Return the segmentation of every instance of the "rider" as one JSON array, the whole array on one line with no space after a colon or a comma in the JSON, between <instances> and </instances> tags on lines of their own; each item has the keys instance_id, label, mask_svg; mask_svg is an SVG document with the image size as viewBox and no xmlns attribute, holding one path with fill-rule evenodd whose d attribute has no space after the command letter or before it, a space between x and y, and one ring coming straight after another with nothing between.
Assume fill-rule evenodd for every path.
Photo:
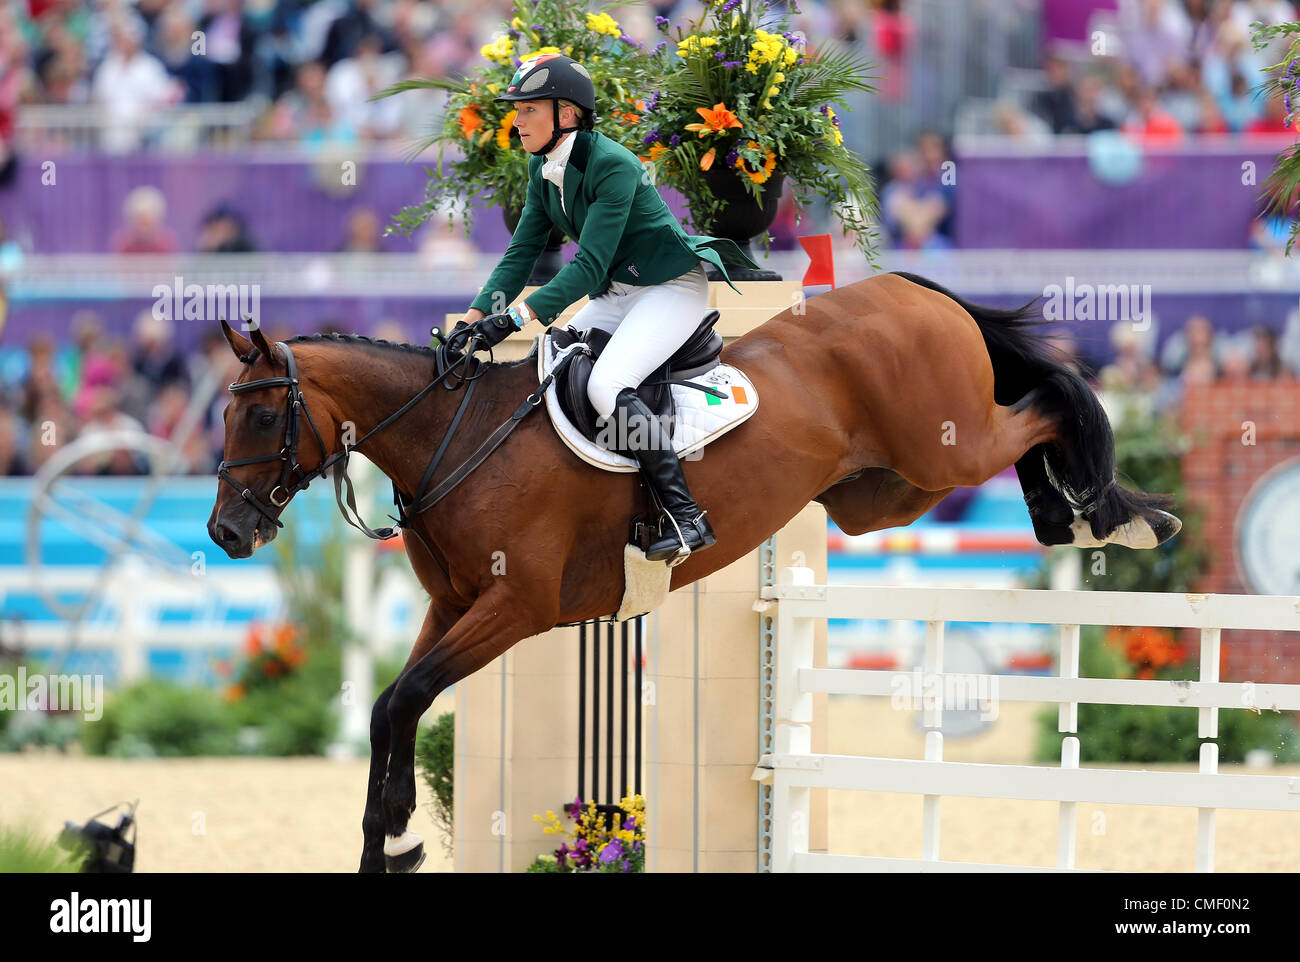
<instances>
[{"instance_id":1,"label":"rider","mask_svg":"<svg viewBox=\"0 0 1300 962\"><path fill-rule=\"evenodd\" d=\"M616 449L635 458L671 522L671 530L649 547L646 558L676 563L717 541L707 519L689 492L679 460L657 419L635 389L697 330L708 305L708 284L702 260L709 261L727 278L724 264L758 267L730 240L686 234L655 188L635 153L595 131L595 89L582 64L559 54L541 54L522 62L499 101L515 102L517 113L512 130L531 154L527 200L509 248L464 317L465 323L476 324L491 309L495 315L475 326L491 347L534 318L548 326L570 305L586 294L591 299L569 322L578 331L596 327L612 335L589 375L588 396L597 414L628 430ZM550 282L502 312L520 293L554 225L578 241L578 253Z\"/></svg>"}]
</instances>

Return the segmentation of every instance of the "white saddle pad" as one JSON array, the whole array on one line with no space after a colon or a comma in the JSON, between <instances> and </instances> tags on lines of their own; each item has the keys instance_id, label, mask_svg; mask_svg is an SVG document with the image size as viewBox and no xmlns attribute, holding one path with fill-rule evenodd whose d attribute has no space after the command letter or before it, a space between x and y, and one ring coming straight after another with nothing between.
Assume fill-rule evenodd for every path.
<instances>
[{"instance_id":1,"label":"white saddle pad","mask_svg":"<svg viewBox=\"0 0 1300 962\"><path fill-rule=\"evenodd\" d=\"M721 391L726 398L719 398L700 390L676 384L670 386L675 406L675 419L673 427L673 446L676 453L685 460L750 417L758 408L758 393L745 374L733 366L722 364L690 381ZM557 432L566 445L583 460L603 470L631 473L640 469L634 460L607 450L584 437L565 415L559 403L557 385L554 381L547 390L545 397L548 413ZM579 342L558 351L552 343L549 330L540 334L536 346L540 379L544 379L568 352L583 348Z\"/></svg>"}]
</instances>

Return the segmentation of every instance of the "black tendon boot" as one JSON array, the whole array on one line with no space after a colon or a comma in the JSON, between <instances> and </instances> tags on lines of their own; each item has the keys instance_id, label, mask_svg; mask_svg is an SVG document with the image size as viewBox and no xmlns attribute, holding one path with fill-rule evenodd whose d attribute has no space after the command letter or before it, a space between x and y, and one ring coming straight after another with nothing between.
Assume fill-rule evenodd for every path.
<instances>
[{"instance_id":1,"label":"black tendon boot","mask_svg":"<svg viewBox=\"0 0 1300 962\"><path fill-rule=\"evenodd\" d=\"M654 490L666 516L665 536L652 544L646 552L647 560L666 560L670 567L683 562L691 553L716 543L716 538L702 510L692 497L687 486L680 461L656 416L632 389L625 389L617 395L615 415L617 426L628 433L620 440L619 452L635 458L648 482Z\"/></svg>"}]
</instances>

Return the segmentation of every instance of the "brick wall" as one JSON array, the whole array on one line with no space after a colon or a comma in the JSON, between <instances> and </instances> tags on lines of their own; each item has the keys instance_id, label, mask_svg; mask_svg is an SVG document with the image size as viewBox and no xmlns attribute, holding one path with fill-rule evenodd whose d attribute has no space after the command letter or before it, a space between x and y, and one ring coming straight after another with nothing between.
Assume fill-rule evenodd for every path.
<instances>
[{"instance_id":1,"label":"brick wall","mask_svg":"<svg viewBox=\"0 0 1300 962\"><path fill-rule=\"evenodd\" d=\"M1266 472L1284 462L1300 456L1300 381L1253 382L1242 381L1189 386L1181 411L1181 423L1192 444L1182 460L1187 499L1202 511L1202 533L1212 554L1211 566L1200 588L1209 593L1252 593L1238 567L1239 514L1250 490ZM1222 680L1300 683L1300 632L1224 632Z\"/></svg>"}]
</instances>

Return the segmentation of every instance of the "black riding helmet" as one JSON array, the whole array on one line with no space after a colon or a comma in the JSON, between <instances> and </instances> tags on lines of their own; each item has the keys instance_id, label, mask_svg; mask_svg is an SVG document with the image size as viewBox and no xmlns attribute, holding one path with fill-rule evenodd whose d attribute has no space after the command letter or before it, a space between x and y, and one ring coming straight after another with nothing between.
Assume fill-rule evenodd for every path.
<instances>
[{"instance_id":1,"label":"black riding helmet","mask_svg":"<svg viewBox=\"0 0 1300 962\"><path fill-rule=\"evenodd\" d=\"M552 150L562 135L582 129L592 130L595 122L595 90L590 75L582 64L568 57L557 54L540 54L523 61L516 71L505 93L494 100L511 102L550 99L553 104L555 130L549 141L542 148L530 152L536 155L543 155ZM584 109L579 127L560 127L558 100L568 100Z\"/></svg>"}]
</instances>

